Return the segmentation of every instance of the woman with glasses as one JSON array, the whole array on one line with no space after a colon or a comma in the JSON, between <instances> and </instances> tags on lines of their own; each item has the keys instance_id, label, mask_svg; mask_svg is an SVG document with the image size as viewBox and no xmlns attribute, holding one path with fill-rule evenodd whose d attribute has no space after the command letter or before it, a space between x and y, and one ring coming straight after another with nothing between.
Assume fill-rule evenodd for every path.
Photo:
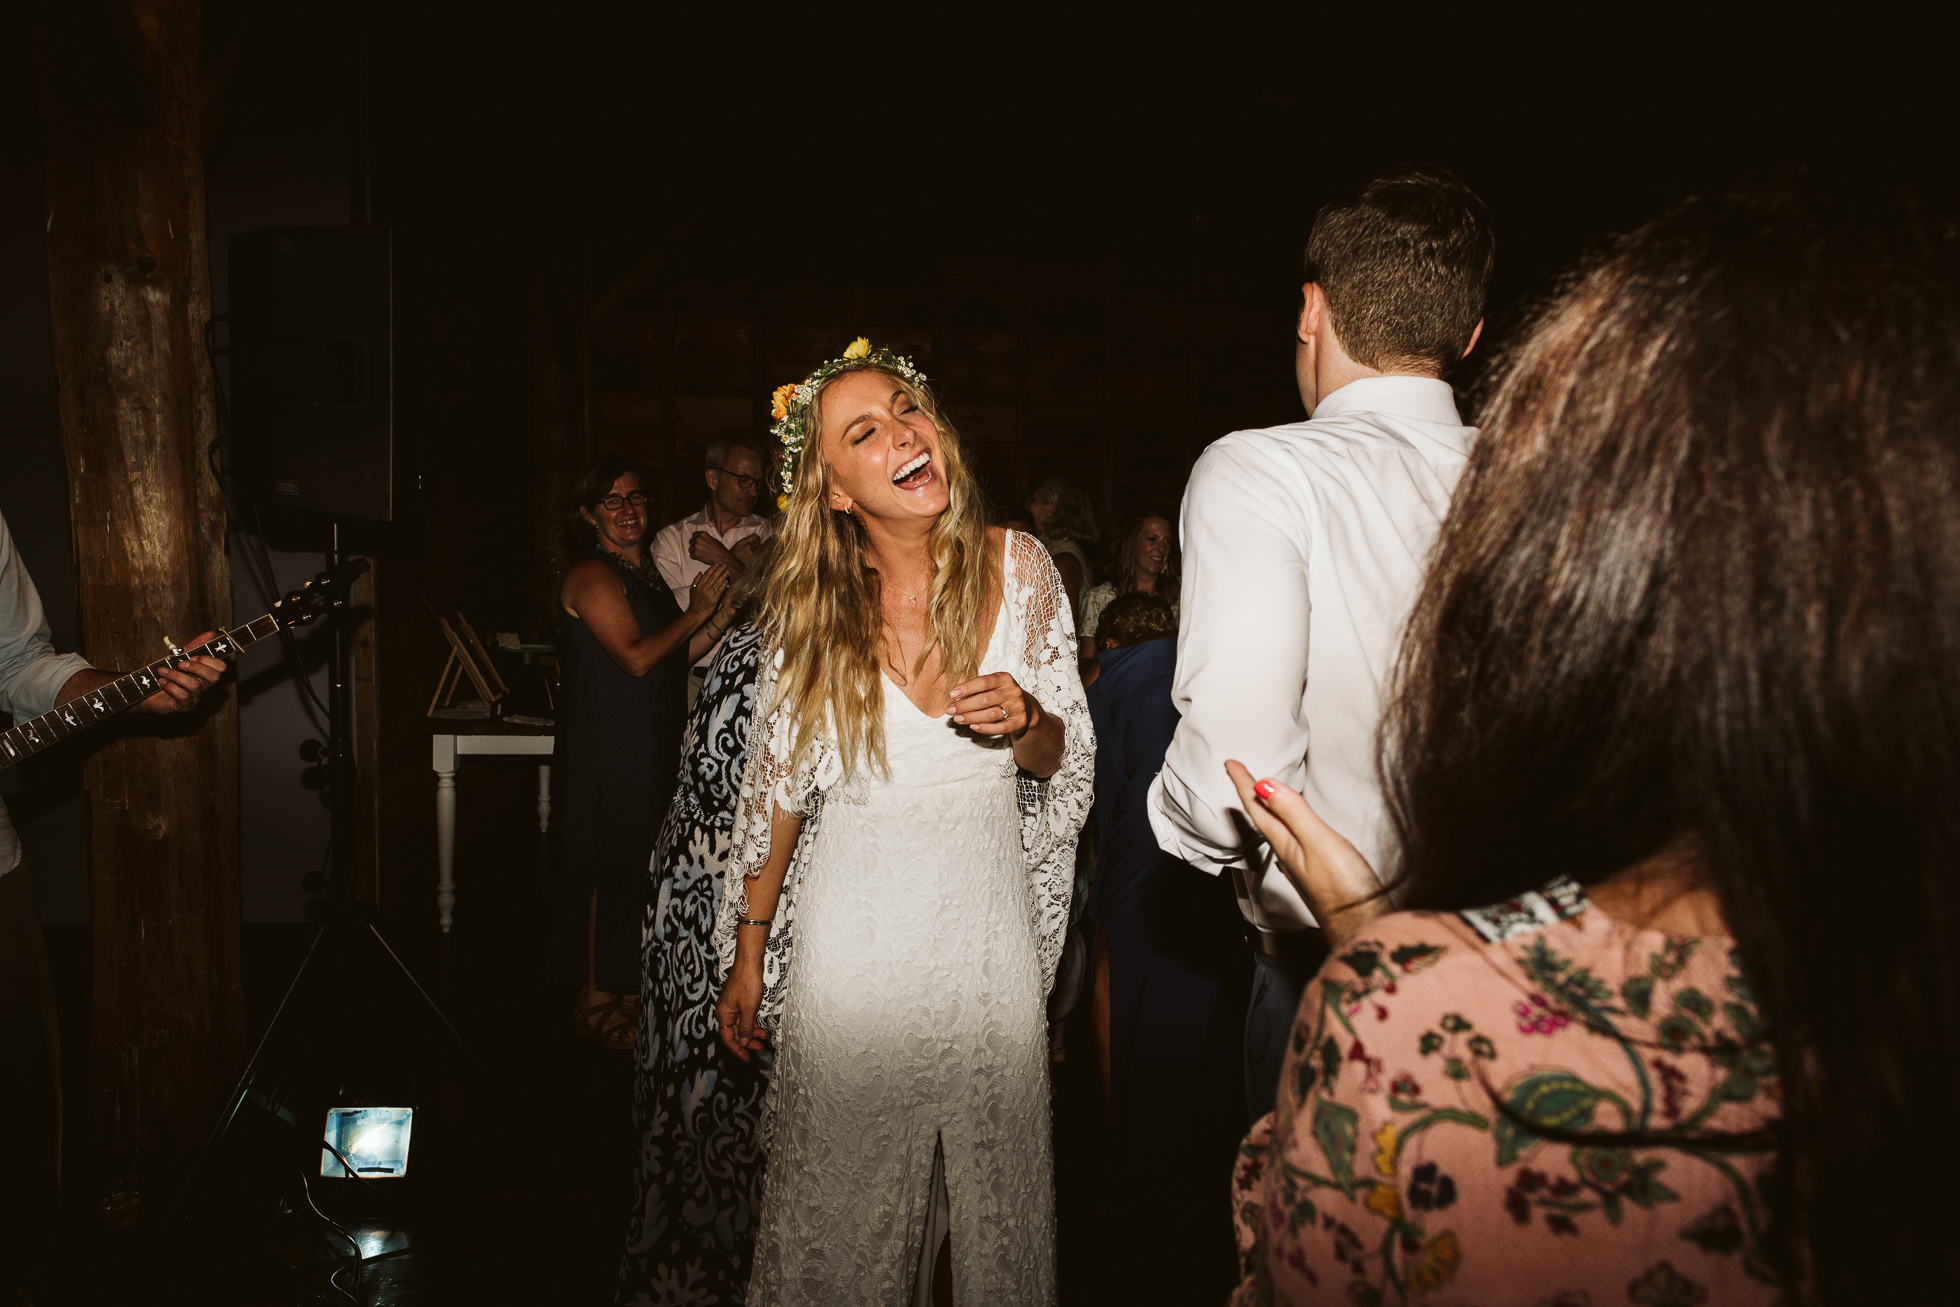
<instances>
[{"instance_id":1,"label":"woman with glasses","mask_svg":"<svg viewBox=\"0 0 1960 1307\"><path fill-rule=\"evenodd\" d=\"M633 1045L639 984L639 931L649 864L659 822L675 784L684 721L687 667L721 638L733 616L723 605L730 585L726 567L711 564L695 581L685 611L647 558L646 478L628 459L604 455L576 483L569 526L584 555L568 567L560 591L561 655L564 686L558 713L556 763L561 783L561 877L553 925L551 972L554 979L582 984L572 1013L575 1033L623 1051Z\"/></svg>"}]
</instances>

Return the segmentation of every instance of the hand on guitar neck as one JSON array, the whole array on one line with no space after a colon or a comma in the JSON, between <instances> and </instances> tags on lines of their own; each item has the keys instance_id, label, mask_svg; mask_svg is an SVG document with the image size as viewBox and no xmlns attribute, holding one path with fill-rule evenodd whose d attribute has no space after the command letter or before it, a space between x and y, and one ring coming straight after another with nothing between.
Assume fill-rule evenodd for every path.
<instances>
[{"instance_id":1,"label":"hand on guitar neck","mask_svg":"<svg viewBox=\"0 0 1960 1307\"><path fill-rule=\"evenodd\" d=\"M129 711L157 714L168 714L189 711L197 705L206 691L222 677L227 665L220 659L208 655L182 659L176 669L160 668L156 675L159 691L130 706ZM122 673L87 668L76 673L63 685L57 700L57 706L79 698L118 679ZM186 649L201 645L217 636L215 631L205 631L185 644Z\"/></svg>"},{"instance_id":2,"label":"hand on guitar neck","mask_svg":"<svg viewBox=\"0 0 1960 1307\"><path fill-rule=\"evenodd\" d=\"M351 581L369 567L366 559L350 559L274 602L272 610L247 625L205 632L185 645L171 644L166 658L122 674L88 668L68 678L53 710L0 731L0 769L8 768L126 709L161 714L190 711L223 674L226 661L251 645L344 606Z\"/></svg>"}]
</instances>

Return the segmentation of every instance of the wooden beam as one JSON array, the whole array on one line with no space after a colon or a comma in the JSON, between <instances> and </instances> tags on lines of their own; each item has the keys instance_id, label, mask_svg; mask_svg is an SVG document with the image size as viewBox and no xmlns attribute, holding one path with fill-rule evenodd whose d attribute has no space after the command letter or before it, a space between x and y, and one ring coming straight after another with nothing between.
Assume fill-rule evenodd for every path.
<instances>
[{"instance_id":1,"label":"wooden beam","mask_svg":"<svg viewBox=\"0 0 1960 1307\"><path fill-rule=\"evenodd\" d=\"M222 496L203 459L216 430L212 379L200 341L211 312L200 123L199 10L196 0L106 0L102 3L43 6L42 80L47 131L48 267L60 424L68 470L84 652L97 667L127 668L154 658L166 636L182 640L230 616ZM238 926L236 709L229 693L217 692L199 717L127 734L93 754L86 766L94 947L93 1094L99 1169L114 1188L166 1195L243 1051Z\"/></svg>"}]
</instances>

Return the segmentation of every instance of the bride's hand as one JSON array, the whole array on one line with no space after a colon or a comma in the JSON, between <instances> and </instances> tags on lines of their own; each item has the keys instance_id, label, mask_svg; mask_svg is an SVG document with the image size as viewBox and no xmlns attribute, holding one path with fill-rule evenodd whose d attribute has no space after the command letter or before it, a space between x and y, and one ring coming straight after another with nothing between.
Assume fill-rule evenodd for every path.
<instances>
[{"instance_id":1,"label":"bride's hand","mask_svg":"<svg viewBox=\"0 0 1960 1307\"><path fill-rule=\"evenodd\" d=\"M740 1060L749 1062L752 1051L763 1049L770 1032L754 1023L764 987L759 968L751 968L737 963L716 1005L716 1018L722 1043Z\"/></svg>"},{"instance_id":2,"label":"bride's hand","mask_svg":"<svg viewBox=\"0 0 1960 1307\"><path fill-rule=\"evenodd\" d=\"M1392 909L1373 870L1354 845L1325 823L1299 793L1273 780L1255 782L1247 768L1235 760L1224 764L1240 797L1247 817L1268 841L1283 871L1303 896L1332 945Z\"/></svg>"},{"instance_id":3,"label":"bride's hand","mask_svg":"<svg viewBox=\"0 0 1960 1307\"><path fill-rule=\"evenodd\" d=\"M1016 736L1041 724L1044 715L1038 702L1024 691L1010 673L994 673L977 677L952 688L951 692L953 721L981 735L998 736Z\"/></svg>"}]
</instances>

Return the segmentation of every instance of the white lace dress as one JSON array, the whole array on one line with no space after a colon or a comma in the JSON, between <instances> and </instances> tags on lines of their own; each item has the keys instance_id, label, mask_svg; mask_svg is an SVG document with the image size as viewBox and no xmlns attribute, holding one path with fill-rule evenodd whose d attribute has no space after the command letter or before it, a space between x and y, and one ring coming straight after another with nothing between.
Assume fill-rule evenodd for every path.
<instances>
[{"instance_id":1,"label":"white lace dress","mask_svg":"<svg viewBox=\"0 0 1960 1307\"><path fill-rule=\"evenodd\" d=\"M1054 1218L1044 1004L1066 928L1075 839L1091 800L1094 740L1075 664L1072 617L1051 560L1031 537L1008 535L1003 604L980 671L1007 672L1065 727L1064 762L1045 782L1018 773L1006 740L976 736L919 710L887 680L883 713L891 778L844 777L830 748L790 776L788 727L771 711L752 747L736 830L738 863L754 875L768 858L768 801L805 814L804 832L784 888L766 960L762 1015L778 1050L769 1096L770 1141L749 1304L903 1304L911 1301L933 1187L935 1144L942 1142L957 1301L1041 1305L1055 1301ZM725 894L719 932L724 976L733 962L734 917L747 910L744 893ZM761 703L773 693L774 658L766 661Z\"/></svg>"}]
</instances>

